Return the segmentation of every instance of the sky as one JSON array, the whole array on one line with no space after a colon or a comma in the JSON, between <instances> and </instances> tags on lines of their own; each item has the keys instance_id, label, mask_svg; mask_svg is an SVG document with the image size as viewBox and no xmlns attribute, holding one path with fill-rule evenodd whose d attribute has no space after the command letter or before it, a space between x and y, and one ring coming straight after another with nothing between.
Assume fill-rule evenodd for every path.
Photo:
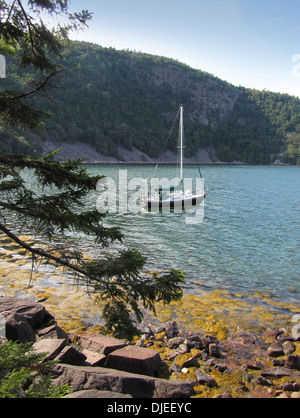
<instances>
[{"instance_id":1,"label":"sky","mask_svg":"<svg viewBox=\"0 0 300 418\"><path fill-rule=\"evenodd\" d=\"M95 43L107 47L112 47L119 50L128 49L173 58L194 68L208 72L234 85L289 94L300 97L300 0L84 0L71 0L71 10L79 11L86 8L93 13L93 19L86 30L72 33L71 38Z\"/></svg>"}]
</instances>

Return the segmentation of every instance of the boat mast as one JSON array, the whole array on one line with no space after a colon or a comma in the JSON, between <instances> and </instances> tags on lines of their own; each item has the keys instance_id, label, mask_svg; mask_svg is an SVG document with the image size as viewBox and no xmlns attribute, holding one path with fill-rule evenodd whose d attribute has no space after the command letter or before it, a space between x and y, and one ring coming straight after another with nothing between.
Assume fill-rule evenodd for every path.
<instances>
[{"instance_id":1,"label":"boat mast","mask_svg":"<svg viewBox=\"0 0 300 418\"><path fill-rule=\"evenodd\" d=\"M180 110L180 174L181 184L183 181L183 152L184 148L183 144L184 136L184 130L183 113L184 113L183 109L183 105L181 105Z\"/></svg>"}]
</instances>

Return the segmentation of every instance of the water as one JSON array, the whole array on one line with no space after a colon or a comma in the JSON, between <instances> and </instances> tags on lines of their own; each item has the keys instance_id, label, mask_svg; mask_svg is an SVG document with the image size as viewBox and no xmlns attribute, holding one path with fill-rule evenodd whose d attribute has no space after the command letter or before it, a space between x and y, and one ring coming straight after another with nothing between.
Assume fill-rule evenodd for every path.
<instances>
[{"instance_id":1,"label":"water","mask_svg":"<svg viewBox=\"0 0 300 418\"><path fill-rule=\"evenodd\" d=\"M229 289L246 295L257 291L268 292L283 301L299 302L300 290L300 167L246 166L203 166L202 170L208 195L205 202L205 219L201 224L188 225L185 218L192 214L157 214L149 213L129 214L108 214L106 224L120 227L125 236L124 242L127 247L139 249L148 258L146 267L151 270L175 268L186 272L187 280L187 292L195 293L199 290ZM151 178L155 166L140 165L104 166L91 165L86 168L93 175L102 174L117 180L119 176L119 170L127 170L128 180L135 178ZM160 178L173 178L177 176L176 167L170 166L160 166L156 176ZM185 170L185 178L195 178L199 175L197 166L187 166ZM97 195L93 194L90 199L89 205L94 205ZM85 241L86 246L92 247Z\"/></svg>"}]
</instances>

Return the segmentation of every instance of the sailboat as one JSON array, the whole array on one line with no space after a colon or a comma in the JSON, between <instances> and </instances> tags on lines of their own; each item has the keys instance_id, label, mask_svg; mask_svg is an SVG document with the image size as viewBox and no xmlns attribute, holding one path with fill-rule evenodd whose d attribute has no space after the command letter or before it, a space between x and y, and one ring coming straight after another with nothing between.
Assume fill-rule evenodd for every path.
<instances>
[{"instance_id":1,"label":"sailboat","mask_svg":"<svg viewBox=\"0 0 300 418\"><path fill-rule=\"evenodd\" d=\"M184 166L183 162L184 158L184 110L181 104L180 109L179 141L180 161L180 180L181 190L174 191L170 190L168 196L165 198L163 198L163 191L161 187L158 194L157 192L154 196L149 195L146 199L145 205L149 210L154 209L159 209L168 208L172 209L179 208L186 209L184 208L194 207L202 204L206 196L204 189L202 193L194 194L190 191L183 191L184 183Z\"/></svg>"}]
</instances>

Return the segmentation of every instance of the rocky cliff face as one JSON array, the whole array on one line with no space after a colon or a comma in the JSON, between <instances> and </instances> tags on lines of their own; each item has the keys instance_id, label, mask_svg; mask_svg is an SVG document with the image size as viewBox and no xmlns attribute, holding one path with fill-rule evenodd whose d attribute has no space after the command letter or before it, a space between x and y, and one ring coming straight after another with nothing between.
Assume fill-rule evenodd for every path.
<instances>
[{"instance_id":1,"label":"rocky cliff face","mask_svg":"<svg viewBox=\"0 0 300 418\"><path fill-rule=\"evenodd\" d=\"M227 118L231 115L238 100L242 93L242 89L240 89L200 71L195 70L183 65L173 65L175 64L163 65L158 63L150 67L148 71L141 70L132 61L131 65L136 77L140 81L146 82L150 86L169 88L170 91L179 93L187 98L187 119L198 124L206 126L208 125L214 128L218 126Z\"/></svg>"}]
</instances>

